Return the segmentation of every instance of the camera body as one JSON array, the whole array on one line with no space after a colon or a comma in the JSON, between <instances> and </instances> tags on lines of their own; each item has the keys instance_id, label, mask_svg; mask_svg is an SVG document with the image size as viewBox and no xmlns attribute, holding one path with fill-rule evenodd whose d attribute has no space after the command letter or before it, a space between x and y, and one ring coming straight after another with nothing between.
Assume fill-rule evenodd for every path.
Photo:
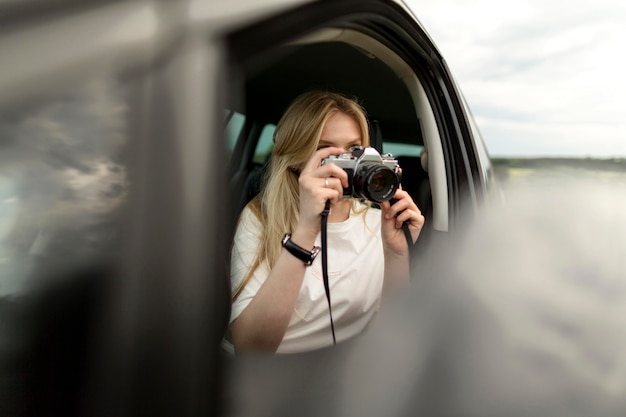
<instances>
[{"instance_id":1,"label":"camera body","mask_svg":"<svg viewBox=\"0 0 626 417\"><path fill-rule=\"evenodd\" d=\"M344 188L343 197L361 198L378 203L390 200L394 195L400 184L401 172L398 162L391 154L380 154L375 148L355 146L349 152L338 155L332 155L322 160L322 165L332 163L342 168L348 175L349 188Z\"/></svg>"}]
</instances>

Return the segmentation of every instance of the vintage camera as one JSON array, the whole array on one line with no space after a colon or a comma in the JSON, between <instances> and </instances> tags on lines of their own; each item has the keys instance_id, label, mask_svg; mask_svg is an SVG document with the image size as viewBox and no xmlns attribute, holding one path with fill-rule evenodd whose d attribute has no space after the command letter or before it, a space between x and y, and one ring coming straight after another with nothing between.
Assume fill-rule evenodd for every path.
<instances>
[{"instance_id":1,"label":"vintage camera","mask_svg":"<svg viewBox=\"0 0 626 417\"><path fill-rule=\"evenodd\" d=\"M397 161L391 154L380 154L375 148L355 146L351 148L351 152L341 154L336 156L332 155L322 160L322 165L332 163L344 169L348 175L349 186L343 192L344 197L351 197L362 198L378 203L390 200L398 189L401 177L400 168Z\"/></svg>"}]
</instances>

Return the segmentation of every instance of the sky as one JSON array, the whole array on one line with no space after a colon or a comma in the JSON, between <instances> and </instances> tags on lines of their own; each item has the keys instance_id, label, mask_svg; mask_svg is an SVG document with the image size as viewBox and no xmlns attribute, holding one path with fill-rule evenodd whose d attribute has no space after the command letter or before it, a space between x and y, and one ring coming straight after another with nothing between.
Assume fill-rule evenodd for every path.
<instances>
[{"instance_id":1,"label":"sky","mask_svg":"<svg viewBox=\"0 0 626 417\"><path fill-rule=\"evenodd\" d=\"M494 156L554 157L559 156L610 158L626 156L626 55L626 3L622 0L516 0L509 2L494 0L407 0L445 58L458 81L474 115L490 154Z\"/></svg>"}]
</instances>

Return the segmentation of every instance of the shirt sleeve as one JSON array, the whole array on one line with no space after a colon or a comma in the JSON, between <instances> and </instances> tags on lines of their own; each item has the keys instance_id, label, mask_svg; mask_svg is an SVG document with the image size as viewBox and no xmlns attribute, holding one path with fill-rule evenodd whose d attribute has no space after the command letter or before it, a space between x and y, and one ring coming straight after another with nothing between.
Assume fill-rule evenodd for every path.
<instances>
[{"instance_id":1,"label":"shirt sleeve","mask_svg":"<svg viewBox=\"0 0 626 417\"><path fill-rule=\"evenodd\" d=\"M230 282L231 280L231 294L234 294L248 274L249 270L255 261L261 244L262 230L261 224L258 218L247 206L242 212L235 234L231 255ZM255 271L237 298L232 302L230 324L235 320L248 305L254 297L267 277L269 272L266 262L263 262Z\"/></svg>"}]
</instances>

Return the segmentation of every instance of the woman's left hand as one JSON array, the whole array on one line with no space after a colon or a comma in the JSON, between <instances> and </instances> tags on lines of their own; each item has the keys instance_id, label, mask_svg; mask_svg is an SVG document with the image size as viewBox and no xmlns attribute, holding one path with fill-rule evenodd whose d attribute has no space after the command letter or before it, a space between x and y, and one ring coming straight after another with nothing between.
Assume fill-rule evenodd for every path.
<instances>
[{"instance_id":1,"label":"woman's left hand","mask_svg":"<svg viewBox=\"0 0 626 417\"><path fill-rule=\"evenodd\" d=\"M404 232L402 227L404 222L408 222L409 230L414 244L417 239L424 224L425 220L420 210L407 192L399 188L396 192L394 196L395 201L393 205L388 202L384 202L380 204L382 209L382 220L381 231L385 252L390 251L394 254L399 256L408 255L409 250Z\"/></svg>"}]
</instances>

